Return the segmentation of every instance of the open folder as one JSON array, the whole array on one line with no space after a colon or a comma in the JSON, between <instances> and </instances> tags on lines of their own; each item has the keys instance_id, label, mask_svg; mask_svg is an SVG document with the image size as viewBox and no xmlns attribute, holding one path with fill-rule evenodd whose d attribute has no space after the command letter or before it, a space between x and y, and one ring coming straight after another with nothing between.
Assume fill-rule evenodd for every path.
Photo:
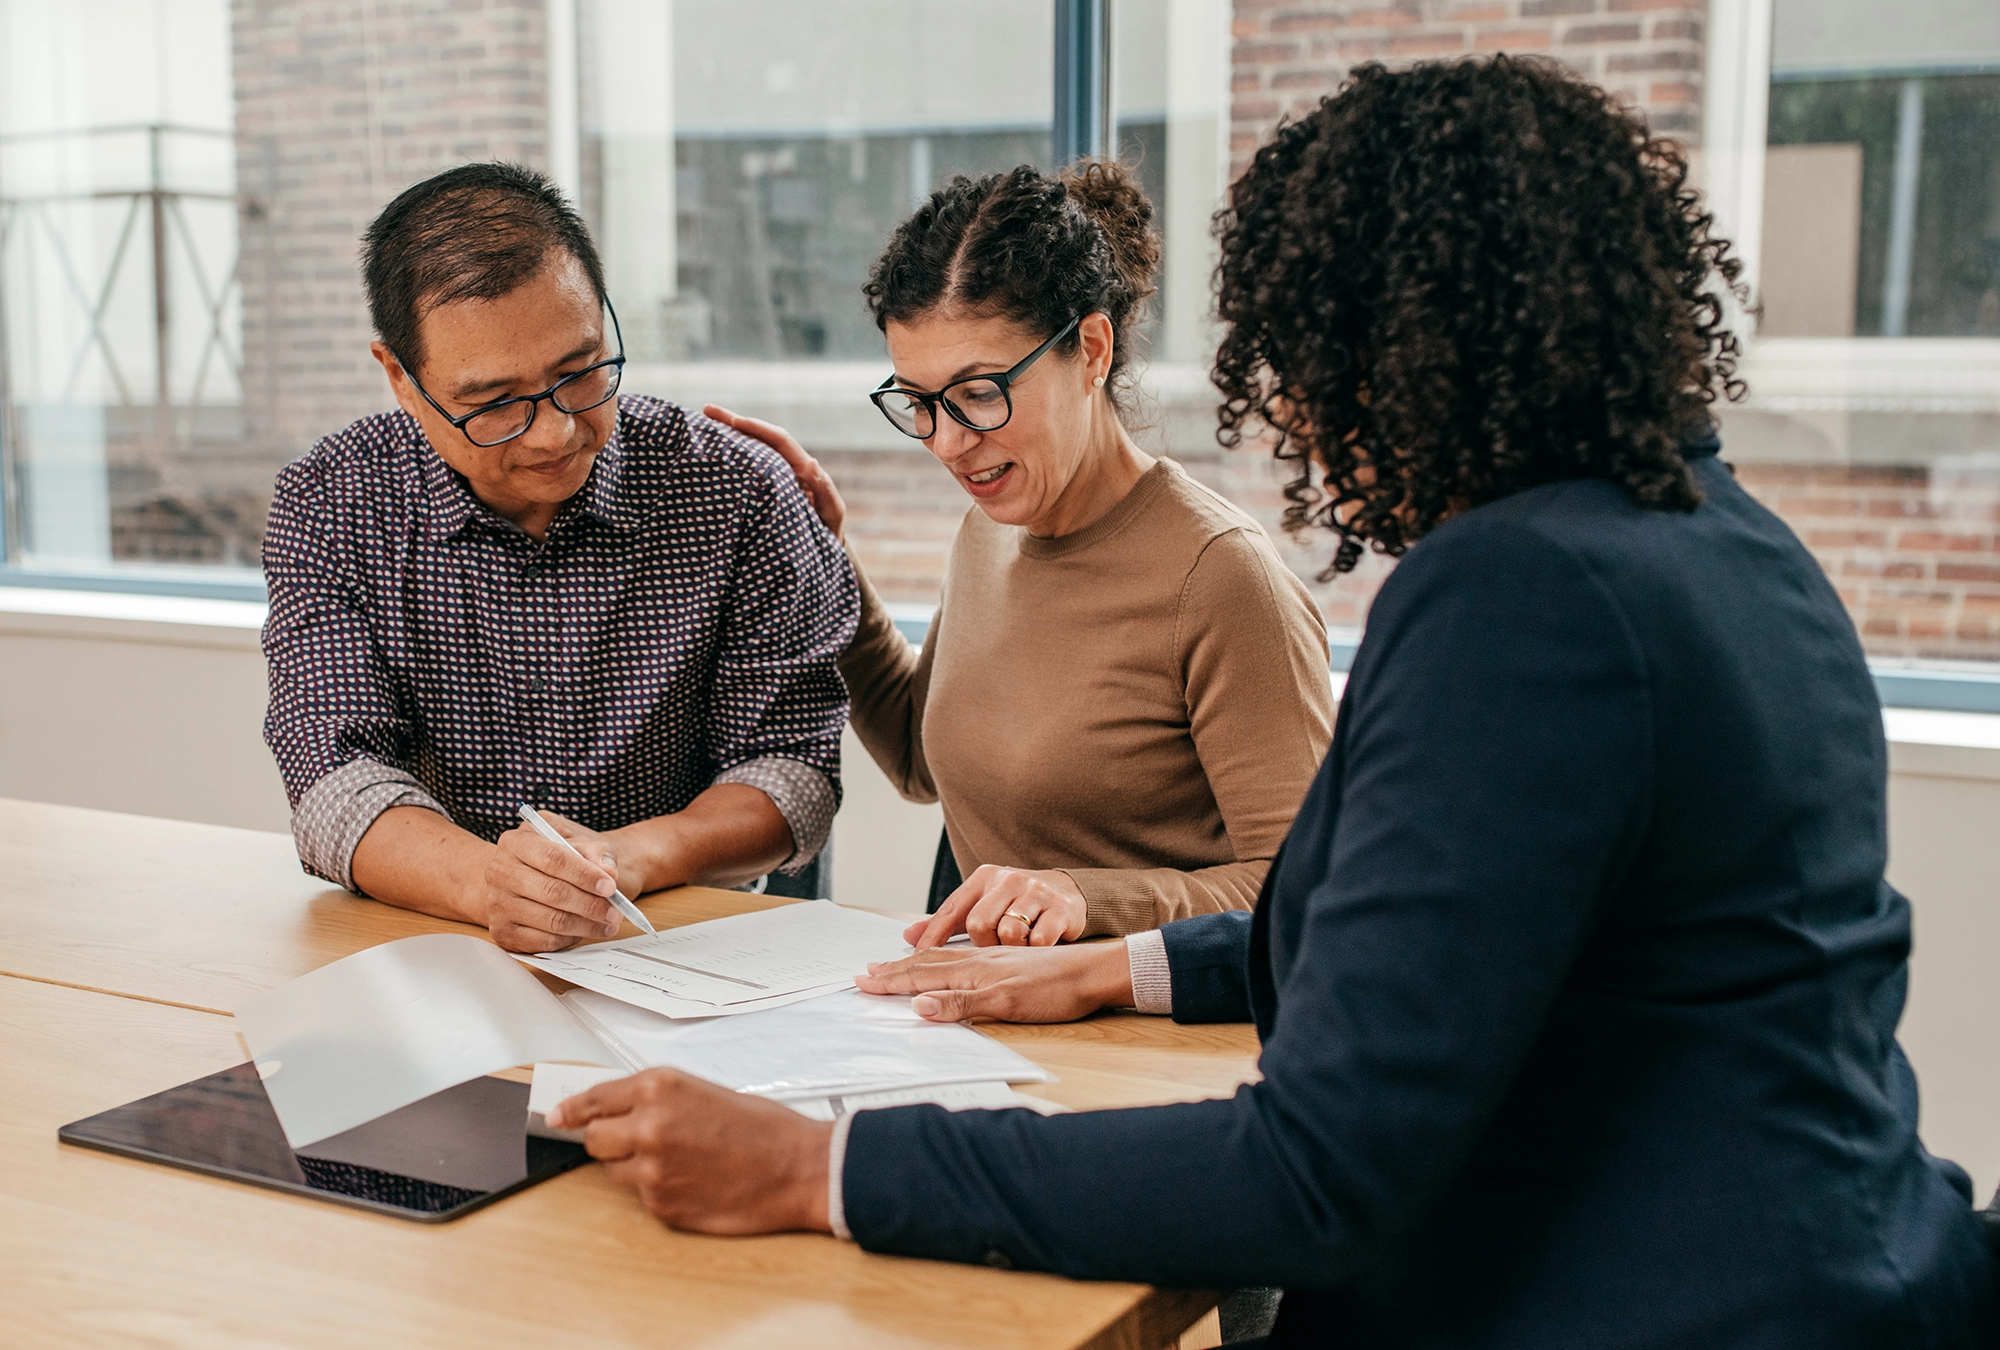
<instances>
[{"instance_id":1,"label":"open folder","mask_svg":"<svg viewBox=\"0 0 2000 1350\"><path fill-rule=\"evenodd\" d=\"M237 1011L237 1022L289 1144L298 1150L485 1073L542 1062L594 1064L632 1071L651 1066L673 1066L728 1088L795 1102L815 1115L814 1101L894 1093L944 1084L1050 1081L1052 1074L971 1028L926 1022L910 1011L907 999L872 997L851 989L851 973L833 993L813 985L787 1005L704 1019L672 1018L592 989L553 994L523 966L483 939L438 933L387 943L343 959L256 998ZM765 914L798 914L798 938L817 942L826 927L815 914L834 906L802 903ZM765 924L759 940L784 946L782 925Z\"/></svg>"}]
</instances>

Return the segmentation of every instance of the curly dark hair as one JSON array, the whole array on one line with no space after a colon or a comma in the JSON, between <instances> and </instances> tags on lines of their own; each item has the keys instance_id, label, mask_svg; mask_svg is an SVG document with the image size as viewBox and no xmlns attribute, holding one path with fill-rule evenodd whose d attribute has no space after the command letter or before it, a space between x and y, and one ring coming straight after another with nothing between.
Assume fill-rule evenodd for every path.
<instances>
[{"instance_id":1,"label":"curly dark hair","mask_svg":"<svg viewBox=\"0 0 2000 1350\"><path fill-rule=\"evenodd\" d=\"M955 177L897 227L862 290L879 327L957 306L975 315L1003 317L1041 335L1051 335L1079 316L1101 311L1110 320L1115 338L1106 391L1119 411L1126 412L1137 331L1154 290L1162 244L1152 225L1152 208L1133 169L1114 160L1086 160L1053 174L1026 165L978 178ZM1073 332L1056 349L1063 354L1076 350L1079 339Z\"/></svg>"},{"instance_id":2,"label":"curly dark hair","mask_svg":"<svg viewBox=\"0 0 2000 1350\"><path fill-rule=\"evenodd\" d=\"M1367 546L1396 557L1449 515L1549 481L1593 477L1617 483L1642 508L1691 511L1701 496L1677 447L1719 395L1742 397L1722 290L1740 294L1740 266L1689 184L1685 153L1674 141L1651 136L1641 116L1552 62L1506 56L1391 69L1363 64L1307 118L1284 126L1258 151L1219 215L1218 309L1225 328L1212 376L1224 398L1219 439L1233 447L1260 425L1276 433L1275 455L1299 467L1286 489L1288 530L1321 524L1340 537L1324 579L1353 568Z\"/></svg>"}]
</instances>

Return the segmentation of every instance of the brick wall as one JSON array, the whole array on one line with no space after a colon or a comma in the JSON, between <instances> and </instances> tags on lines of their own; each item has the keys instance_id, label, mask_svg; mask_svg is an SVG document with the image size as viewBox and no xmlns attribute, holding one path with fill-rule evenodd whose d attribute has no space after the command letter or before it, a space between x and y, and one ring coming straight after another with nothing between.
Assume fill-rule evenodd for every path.
<instances>
[{"instance_id":1,"label":"brick wall","mask_svg":"<svg viewBox=\"0 0 2000 1350\"><path fill-rule=\"evenodd\" d=\"M391 403L383 377L366 349L372 335L357 270L358 241L367 223L396 192L444 168L480 158L546 163L545 0L236 0L232 14L242 306L244 435L176 462L160 496L122 504L113 514L114 555L148 560L254 563L274 473L320 437Z\"/></svg>"},{"instance_id":2,"label":"brick wall","mask_svg":"<svg viewBox=\"0 0 2000 1350\"><path fill-rule=\"evenodd\" d=\"M1833 579L1870 652L1884 656L1962 661L2000 659L2000 467L1938 475L1925 467L1857 467L1740 464L1738 481L1795 529Z\"/></svg>"},{"instance_id":3,"label":"brick wall","mask_svg":"<svg viewBox=\"0 0 2000 1350\"><path fill-rule=\"evenodd\" d=\"M1556 57L1645 111L1654 129L1692 137L1699 132L1705 3L1669 3L1664 0L1406 0L1402 3L1301 3L1297 0L1236 0L1232 68L1232 153L1238 172L1283 116L1309 112L1354 65L1376 60L1392 66L1423 60L1504 51Z\"/></svg>"},{"instance_id":4,"label":"brick wall","mask_svg":"<svg viewBox=\"0 0 2000 1350\"><path fill-rule=\"evenodd\" d=\"M246 414L251 448L275 466L301 453L313 440L390 403L381 372L366 350L372 336L357 270L358 239L369 220L400 190L448 166L484 158L546 163L544 0L420 0L416 3L237 0L234 9L234 54L243 259Z\"/></svg>"}]
</instances>

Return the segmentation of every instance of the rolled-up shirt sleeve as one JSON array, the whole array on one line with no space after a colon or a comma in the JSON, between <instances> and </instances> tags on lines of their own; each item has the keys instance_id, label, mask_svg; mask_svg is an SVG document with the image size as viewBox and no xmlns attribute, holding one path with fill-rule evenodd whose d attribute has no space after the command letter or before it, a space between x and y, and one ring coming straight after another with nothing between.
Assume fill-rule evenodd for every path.
<instances>
[{"instance_id":1,"label":"rolled-up shirt sleeve","mask_svg":"<svg viewBox=\"0 0 2000 1350\"><path fill-rule=\"evenodd\" d=\"M409 771L410 726L397 703L355 593L351 566L324 530L328 506L308 463L290 465L278 478L262 559L271 604L263 635L270 694L264 732L287 788L298 855L306 871L352 889L351 862L355 847L376 818L393 806L412 805L449 814Z\"/></svg>"},{"instance_id":2,"label":"rolled-up shirt sleeve","mask_svg":"<svg viewBox=\"0 0 2000 1350\"><path fill-rule=\"evenodd\" d=\"M749 513L731 607L715 669L709 749L718 770L715 782L744 782L767 793L791 827L795 849L779 870L796 873L813 860L825 845L840 798L840 737L848 715L848 694L837 664L860 619L858 587L847 555L816 516L788 471L761 485L764 495L759 509Z\"/></svg>"}]
</instances>

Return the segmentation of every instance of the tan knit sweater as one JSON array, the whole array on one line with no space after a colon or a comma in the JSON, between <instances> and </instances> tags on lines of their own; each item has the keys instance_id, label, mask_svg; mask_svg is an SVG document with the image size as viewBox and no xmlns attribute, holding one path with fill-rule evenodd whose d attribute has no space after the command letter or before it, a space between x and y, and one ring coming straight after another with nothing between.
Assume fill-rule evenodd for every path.
<instances>
[{"instance_id":1,"label":"tan knit sweater","mask_svg":"<svg viewBox=\"0 0 2000 1350\"><path fill-rule=\"evenodd\" d=\"M1049 540L968 511L955 542L941 602L921 654L903 639L864 576L861 627L841 666L853 699L852 722L874 759L906 798L941 801L951 845L963 874L985 863L1068 871L1088 899L1090 935L1134 933L1191 914L1250 907L1330 740L1333 710L1324 626L1316 607L1255 521L1163 459L1109 513L1081 531Z\"/></svg>"}]
</instances>

